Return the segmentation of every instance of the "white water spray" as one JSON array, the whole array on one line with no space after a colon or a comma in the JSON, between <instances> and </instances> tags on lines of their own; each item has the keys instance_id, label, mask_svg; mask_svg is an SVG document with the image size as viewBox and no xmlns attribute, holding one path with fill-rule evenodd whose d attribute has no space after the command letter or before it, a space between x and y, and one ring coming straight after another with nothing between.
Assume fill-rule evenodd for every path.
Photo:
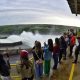
<instances>
[{"instance_id":1,"label":"white water spray","mask_svg":"<svg viewBox=\"0 0 80 80\"><path fill-rule=\"evenodd\" d=\"M51 38L53 41L54 44L55 38L59 37L58 38L61 36L59 35L51 35L53 34L49 35L51 34L47 35L43 35L38 33L34 34L32 32L28 32L24 31L19 35L11 35L6 39L0 39L0 43L11 43L15 42L22 41L24 45L31 47L35 46L34 45L34 43L36 40L41 42L41 43L43 47L43 43L46 42L47 42L47 40Z\"/></svg>"}]
</instances>

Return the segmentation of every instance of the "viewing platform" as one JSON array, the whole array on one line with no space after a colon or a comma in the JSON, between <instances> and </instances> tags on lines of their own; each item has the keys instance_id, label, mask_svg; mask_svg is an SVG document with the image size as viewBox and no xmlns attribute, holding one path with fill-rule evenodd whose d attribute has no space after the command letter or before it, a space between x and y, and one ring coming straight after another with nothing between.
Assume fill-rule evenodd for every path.
<instances>
[{"instance_id":1,"label":"viewing platform","mask_svg":"<svg viewBox=\"0 0 80 80\"><path fill-rule=\"evenodd\" d=\"M53 62L53 60L51 60L51 67L50 76L48 77L43 74L43 78L40 80L79 80L80 78L80 67L79 69L80 65L80 62L79 62L76 64L74 64L72 63L73 59L66 59L68 60L64 60L61 62L63 63L58 65L58 69L56 70L52 70ZM11 64L11 76L13 80L21 80L21 76L17 73L16 68L16 64ZM32 61L33 61L33 58L29 59ZM79 57L80 57L80 56L79 55ZM80 58L79 59L80 61ZM34 80L35 80L35 79L34 78Z\"/></svg>"},{"instance_id":2,"label":"viewing platform","mask_svg":"<svg viewBox=\"0 0 80 80\"><path fill-rule=\"evenodd\" d=\"M54 63L53 59L51 59L51 63L50 76L49 77L44 75L44 72L43 74L43 78L40 80L80 80L80 54L79 56L78 63L76 64L71 63L73 62L73 58L69 58L68 55L66 60L63 60L62 58L62 63L60 64L58 64L58 69L56 70L51 69L53 68ZM11 67L10 72L12 80L21 80L21 76L17 73L16 65L16 61L19 60L19 54L18 56L16 55L12 55L14 56L10 56L10 61L11 65L10 63ZM34 62L33 59L32 54L29 54L29 59L33 62ZM68 50L67 50L68 52L70 51ZM35 76L34 79L35 80Z\"/></svg>"}]
</instances>

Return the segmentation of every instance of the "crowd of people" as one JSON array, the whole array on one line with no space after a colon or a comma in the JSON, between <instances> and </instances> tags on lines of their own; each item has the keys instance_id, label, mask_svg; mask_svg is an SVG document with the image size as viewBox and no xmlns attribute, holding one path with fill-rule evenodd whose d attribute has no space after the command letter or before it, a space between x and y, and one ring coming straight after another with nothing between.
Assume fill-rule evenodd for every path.
<instances>
[{"instance_id":1,"label":"crowd of people","mask_svg":"<svg viewBox=\"0 0 80 80\"><path fill-rule=\"evenodd\" d=\"M36 40L34 44L34 46L31 51L32 52L34 61L32 63L29 59L29 55L28 57L29 52L25 50L21 50L20 53L20 61L17 61L17 66L16 64L17 71L20 75L21 73L22 80L33 80L34 76L36 80L40 80L43 76L44 73L45 76L49 76L50 74L51 63L51 59L53 59L54 62L53 67L52 69L55 70L57 70L58 66L58 64L61 64L62 63L62 59L65 60L67 59L67 54L70 59L71 58L73 57L71 56L74 56L74 60L73 63L77 63L78 57L78 55L80 51L80 37L75 34L73 29L69 29L71 30L67 30L69 31L65 33L59 38L55 38L55 40L54 44L52 39L48 39L46 44L46 42L44 42L44 46L42 48L40 41L38 41ZM8 77L10 76L9 66L7 66L1 54L0 55L0 73L2 77ZM69 56L67 53L67 48L70 47L70 51ZM5 78L5 79L2 78L2 80L10 80L9 78ZM76 40L78 41L78 45L76 44ZM4 70L3 68L4 65ZM5 67L6 65L6 69Z\"/></svg>"}]
</instances>

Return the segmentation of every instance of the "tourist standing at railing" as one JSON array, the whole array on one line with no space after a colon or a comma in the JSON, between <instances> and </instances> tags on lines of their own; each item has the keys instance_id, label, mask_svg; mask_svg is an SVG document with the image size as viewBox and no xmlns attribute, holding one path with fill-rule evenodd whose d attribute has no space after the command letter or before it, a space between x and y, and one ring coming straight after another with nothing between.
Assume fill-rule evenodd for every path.
<instances>
[{"instance_id":1,"label":"tourist standing at railing","mask_svg":"<svg viewBox=\"0 0 80 80\"><path fill-rule=\"evenodd\" d=\"M74 62L72 63L77 63L78 57L78 56L80 53L80 37L77 37L78 42L78 46L77 44L75 50L75 55Z\"/></svg>"},{"instance_id":2,"label":"tourist standing at railing","mask_svg":"<svg viewBox=\"0 0 80 80\"><path fill-rule=\"evenodd\" d=\"M63 35L65 41L68 47L69 41L68 33L66 32L64 32Z\"/></svg>"},{"instance_id":3,"label":"tourist standing at railing","mask_svg":"<svg viewBox=\"0 0 80 80\"><path fill-rule=\"evenodd\" d=\"M70 35L70 52L69 57L72 57L72 51L74 46L76 42L76 38L73 34L72 32Z\"/></svg>"},{"instance_id":4,"label":"tourist standing at railing","mask_svg":"<svg viewBox=\"0 0 80 80\"><path fill-rule=\"evenodd\" d=\"M53 43L52 39L48 39L48 44L44 43L44 49L43 47L44 55L44 74L48 76L49 76L50 70L51 63L50 65L52 56L53 48Z\"/></svg>"},{"instance_id":5,"label":"tourist standing at railing","mask_svg":"<svg viewBox=\"0 0 80 80\"><path fill-rule=\"evenodd\" d=\"M59 39L57 38L55 38L55 43L53 47L53 56L54 62L53 69L56 70L58 65L58 60L60 52L60 46Z\"/></svg>"},{"instance_id":6,"label":"tourist standing at railing","mask_svg":"<svg viewBox=\"0 0 80 80\"><path fill-rule=\"evenodd\" d=\"M21 50L20 55L20 61L17 61L16 65L17 64L16 66L17 70L17 71L20 75L21 73L22 80L33 80L34 74L33 63L29 60L28 56L28 52L25 50Z\"/></svg>"},{"instance_id":7,"label":"tourist standing at railing","mask_svg":"<svg viewBox=\"0 0 80 80\"><path fill-rule=\"evenodd\" d=\"M2 54L0 54L0 71L1 79L4 80L11 80L9 68L7 64L4 59Z\"/></svg>"},{"instance_id":8,"label":"tourist standing at railing","mask_svg":"<svg viewBox=\"0 0 80 80\"><path fill-rule=\"evenodd\" d=\"M35 44L35 48L33 52L32 51L34 60L35 70L35 76L36 80L40 80L41 77L42 79L43 73L43 51L41 47L41 44L38 40Z\"/></svg>"},{"instance_id":9,"label":"tourist standing at railing","mask_svg":"<svg viewBox=\"0 0 80 80\"><path fill-rule=\"evenodd\" d=\"M61 63L62 55L64 55L64 58L62 59L66 60L66 51L67 45L65 40L63 36L61 36L60 39L60 50L59 59L59 63Z\"/></svg>"},{"instance_id":10,"label":"tourist standing at railing","mask_svg":"<svg viewBox=\"0 0 80 80\"><path fill-rule=\"evenodd\" d=\"M5 59L5 60L9 68L10 70L11 68L10 63L10 59L9 52L8 48L4 51Z\"/></svg>"}]
</instances>

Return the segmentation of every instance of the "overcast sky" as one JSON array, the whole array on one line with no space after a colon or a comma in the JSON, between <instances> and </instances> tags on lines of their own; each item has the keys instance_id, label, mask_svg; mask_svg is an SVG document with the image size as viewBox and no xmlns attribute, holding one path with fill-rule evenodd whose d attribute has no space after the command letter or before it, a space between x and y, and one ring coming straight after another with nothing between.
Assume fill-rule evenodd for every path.
<instances>
[{"instance_id":1,"label":"overcast sky","mask_svg":"<svg viewBox=\"0 0 80 80\"><path fill-rule=\"evenodd\" d=\"M0 0L0 25L16 24L58 24L63 25L76 26L80 26L80 16L78 15L77 17L71 13L69 6L67 2L67 0Z\"/></svg>"}]
</instances>

